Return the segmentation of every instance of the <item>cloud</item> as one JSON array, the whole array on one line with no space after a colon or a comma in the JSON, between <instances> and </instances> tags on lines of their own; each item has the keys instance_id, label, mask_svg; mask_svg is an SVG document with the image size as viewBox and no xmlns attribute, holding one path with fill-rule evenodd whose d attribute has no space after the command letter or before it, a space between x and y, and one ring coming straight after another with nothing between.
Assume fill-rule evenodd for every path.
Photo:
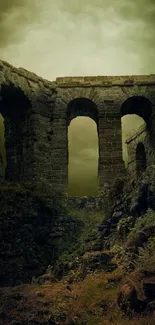
<instances>
[{"instance_id":1,"label":"cloud","mask_svg":"<svg viewBox=\"0 0 155 325\"><path fill-rule=\"evenodd\" d=\"M155 3L151 0L147 1L121 0L90 0L80 0L76 2L68 0L63 1L59 0L54 2L49 0L24 0L10 1L6 7L5 0L1 1L1 27L0 44L2 57L15 65L24 67L37 73L46 78L53 80L58 76L85 75L101 75L150 73L154 73L154 60L155 38L154 27L155 29Z\"/></svg>"},{"instance_id":2,"label":"cloud","mask_svg":"<svg viewBox=\"0 0 155 325\"><path fill-rule=\"evenodd\" d=\"M23 37L25 27L33 23L34 21L35 16L37 13L37 6L35 2L30 0L1 0L0 3L0 49L6 49L4 48L11 44L15 46L16 45L22 40L22 35ZM38 18L39 16L39 11L38 13Z\"/></svg>"}]
</instances>

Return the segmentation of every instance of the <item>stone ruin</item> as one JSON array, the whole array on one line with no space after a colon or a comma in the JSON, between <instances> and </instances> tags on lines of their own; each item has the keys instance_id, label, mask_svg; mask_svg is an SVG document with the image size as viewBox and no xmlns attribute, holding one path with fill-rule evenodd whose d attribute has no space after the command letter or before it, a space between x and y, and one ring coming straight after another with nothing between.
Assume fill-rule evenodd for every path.
<instances>
[{"instance_id":1,"label":"stone ruin","mask_svg":"<svg viewBox=\"0 0 155 325\"><path fill-rule=\"evenodd\" d=\"M9 181L25 183L35 186L41 186L60 190L64 193L67 193L68 185L68 127L72 119L78 116L86 116L92 118L97 124L99 151L98 171L99 187L99 191L106 184L112 184L115 178L124 175L126 172L122 158L122 144L121 117L127 114L136 114L143 118L146 123L145 132L128 141L129 161L128 171L132 174L137 173L136 156L140 155L141 161L139 168L145 169L145 167L155 163L155 121L154 117L155 113L155 75L112 76L82 77L68 77L58 78L53 82L45 80L33 73L21 68L15 68L5 61L0 61L0 112L4 118L5 130L5 141L7 165L4 178ZM142 155L146 163L142 165ZM143 144L138 145L139 142Z\"/></svg>"}]
</instances>

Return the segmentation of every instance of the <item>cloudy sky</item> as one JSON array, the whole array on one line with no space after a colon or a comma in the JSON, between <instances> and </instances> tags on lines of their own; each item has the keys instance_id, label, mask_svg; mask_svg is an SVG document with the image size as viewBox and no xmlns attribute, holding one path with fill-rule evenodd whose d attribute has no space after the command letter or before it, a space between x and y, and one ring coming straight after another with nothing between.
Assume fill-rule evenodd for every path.
<instances>
[{"instance_id":1,"label":"cloudy sky","mask_svg":"<svg viewBox=\"0 0 155 325\"><path fill-rule=\"evenodd\" d=\"M59 76L110 75L143 74L155 73L155 0L80 0L76 1L72 0L0 0L0 58L9 62L17 67L23 67L36 73L46 79L53 80ZM70 189L74 188L74 192L82 188L84 192L89 189L95 189L97 161L97 142L96 127L93 121L89 119L79 117L71 122L69 129L70 161L69 171L70 179ZM122 119L123 135L130 133L143 122L137 117L125 117ZM76 153L72 149L76 147ZM83 182L82 187L80 182Z\"/></svg>"}]
</instances>

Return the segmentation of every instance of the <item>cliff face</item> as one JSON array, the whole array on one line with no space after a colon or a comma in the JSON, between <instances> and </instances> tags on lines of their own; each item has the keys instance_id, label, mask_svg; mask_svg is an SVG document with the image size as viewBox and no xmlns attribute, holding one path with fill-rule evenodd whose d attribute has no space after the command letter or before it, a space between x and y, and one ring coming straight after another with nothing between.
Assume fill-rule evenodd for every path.
<instances>
[{"instance_id":1,"label":"cliff face","mask_svg":"<svg viewBox=\"0 0 155 325\"><path fill-rule=\"evenodd\" d=\"M118 228L122 225L127 226L128 220L131 224L129 228L134 225L137 219L144 216L147 212L149 210L155 211L155 186L154 182L155 172L155 165L151 165L153 166L148 167L145 171L141 173L138 178L133 179L129 176L123 179L123 178L116 181L112 190L107 193L107 197L103 204L106 216L106 221L103 221L99 228L100 234L101 235L102 249L114 244L120 239L124 239L125 238L119 238ZM126 241L129 230L124 234Z\"/></svg>"}]
</instances>

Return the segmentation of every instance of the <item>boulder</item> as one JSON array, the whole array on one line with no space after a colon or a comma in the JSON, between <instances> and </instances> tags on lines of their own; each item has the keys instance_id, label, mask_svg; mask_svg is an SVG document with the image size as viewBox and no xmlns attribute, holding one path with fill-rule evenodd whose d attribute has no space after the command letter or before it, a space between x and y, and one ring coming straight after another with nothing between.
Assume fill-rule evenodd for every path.
<instances>
[{"instance_id":1,"label":"boulder","mask_svg":"<svg viewBox=\"0 0 155 325\"><path fill-rule=\"evenodd\" d=\"M82 268L83 268L89 272L93 272L97 270L101 270L110 271L114 270L116 267L116 265L111 261L113 256L110 252L100 251L96 251L92 252L88 252L83 255L82 260Z\"/></svg>"},{"instance_id":2,"label":"boulder","mask_svg":"<svg viewBox=\"0 0 155 325\"><path fill-rule=\"evenodd\" d=\"M144 293L147 299L147 301L149 301L150 302L155 300L155 277L151 277L149 278L145 278L143 281L143 287Z\"/></svg>"},{"instance_id":3,"label":"boulder","mask_svg":"<svg viewBox=\"0 0 155 325\"><path fill-rule=\"evenodd\" d=\"M138 302L137 293L135 288L134 285L129 282L126 282L121 286L119 290L118 295L117 301L119 306L125 313L129 315L131 313L135 310L135 306L137 306Z\"/></svg>"},{"instance_id":4,"label":"boulder","mask_svg":"<svg viewBox=\"0 0 155 325\"><path fill-rule=\"evenodd\" d=\"M127 315L131 315L133 311L134 312L147 314L145 313L152 312L155 308L155 277L148 278L144 277L144 275L139 274L136 272L132 272L128 277L127 281L120 286L118 294L117 301L119 306Z\"/></svg>"}]
</instances>

